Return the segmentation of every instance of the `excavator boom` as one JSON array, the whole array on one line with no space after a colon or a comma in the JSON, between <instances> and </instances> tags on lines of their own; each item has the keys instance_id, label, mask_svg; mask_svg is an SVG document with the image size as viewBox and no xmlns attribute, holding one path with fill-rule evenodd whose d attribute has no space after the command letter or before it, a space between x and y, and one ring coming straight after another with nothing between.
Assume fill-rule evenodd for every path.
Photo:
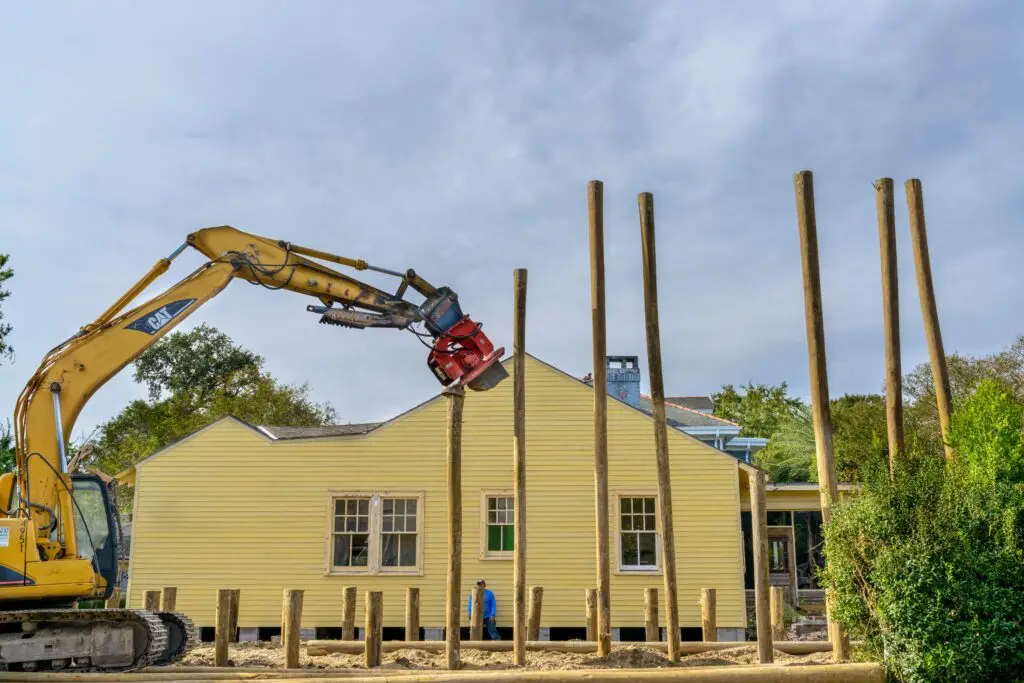
<instances>
[{"instance_id":1,"label":"excavator boom","mask_svg":"<svg viewBox=\"0 0 1024 683\"><path fill-rule=\"evenodd\" d=\"M289 290L318 300L306 310L320 315L320 322L354 328L383 327L406 329L431 340L427 365L443 385L458 383L483 392L508 376L499 362L504 349L495 349L478 324L462 313L456 293L446 287L435 287L410 270L403 273L377 268L366 263L220 226L189 233L183 246L155 264L147 274L96 319L47 354L18 397L15 414L16 472L0 476L0 610L0 663L30 670L60 665L82 670L122 671L180 658L195 637L190 623L183 615L135 610L101 610L63 614L76 600L109 597L118 578L116 512L105 484L95 475L70 475L67 455L68 437L85 403L103 384L237 278L270 290ZM191 274L141 305L125 310L189 246L210 259ZM359 270L372 270L402 278L395 294L366 284L312 259L324 260ZM410 287L426 298L417 306L402 297ZM26 640L25 632L46 634Z\"/></svg>"}]
</instances>

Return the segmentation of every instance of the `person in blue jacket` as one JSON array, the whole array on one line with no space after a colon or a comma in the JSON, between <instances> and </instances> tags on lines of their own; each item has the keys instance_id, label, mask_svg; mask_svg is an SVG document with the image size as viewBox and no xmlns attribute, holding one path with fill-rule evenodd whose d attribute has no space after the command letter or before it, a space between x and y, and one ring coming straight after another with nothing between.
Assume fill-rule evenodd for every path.
<instances>
[{"instance_id":1,"label":"person in blue jacket","mask_svg":"<svg viewBox=\"0 0 1024 683\"><path fill-rule=\"evenodd\" d=\"M483 623L487 630L488 635L491 640L501 640L500 636L497 630L495 621L496 609L496 602L495 597L492 591L486 588L485 580L481 579L475 584L484 588L484 600ZM471 620L472 618L472 591L469 600L469 614Z\"/></svg>"}]
</instances>

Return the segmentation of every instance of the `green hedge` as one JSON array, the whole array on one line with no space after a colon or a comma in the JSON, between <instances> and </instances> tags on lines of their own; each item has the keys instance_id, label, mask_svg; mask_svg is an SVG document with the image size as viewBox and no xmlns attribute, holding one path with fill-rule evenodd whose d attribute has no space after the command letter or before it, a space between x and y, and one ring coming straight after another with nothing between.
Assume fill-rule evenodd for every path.
<instances>
[{"instance_id":1,"label":"green hedge","mask_svg":"<svg viewBox=\"0 0 1024 683\"><path fill-rule=\"evenodd\" d=\"M835 592L835 616L852 637L865 640L866 655L885 660L894 679L913 683L1024 681L1024 445L1022 441L1022 405L1007 388L987 380L957 409L953 420L951 440L958 457L948 466L937 453L910 453L899 462L894 483L890 482L887 463L879 459L868 463L864 493L836 507L825 534L826 569L821 574L821 584Z\"/></svg>"}]
</instances>

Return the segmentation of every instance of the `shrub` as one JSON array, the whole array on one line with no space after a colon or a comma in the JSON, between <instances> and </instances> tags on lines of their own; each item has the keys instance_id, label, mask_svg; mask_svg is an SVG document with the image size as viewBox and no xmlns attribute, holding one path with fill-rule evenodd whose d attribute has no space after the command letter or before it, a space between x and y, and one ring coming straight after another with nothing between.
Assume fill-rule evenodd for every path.
<instances>
[{"instance_id":1,"label":"shrub","mask_svg":"<svg viewBox=\"0 0 1024 683\"><path fill-rule=\"evenodd\" d=\"M866 467L863 493L836 506L825 532L826 567L821 574L821 584L835 592L835 617L855 639L863 639L869 655L885 661L896 680L911 682L1024 681L1024 446L1021 433L1022 405L1011 393L995 381L986 381L956 410L950 438L958 456L949 465L936 453L910 453L898 463L894 482L890 482L886 464L874 460Z\"/></svg>"}]
</instances>

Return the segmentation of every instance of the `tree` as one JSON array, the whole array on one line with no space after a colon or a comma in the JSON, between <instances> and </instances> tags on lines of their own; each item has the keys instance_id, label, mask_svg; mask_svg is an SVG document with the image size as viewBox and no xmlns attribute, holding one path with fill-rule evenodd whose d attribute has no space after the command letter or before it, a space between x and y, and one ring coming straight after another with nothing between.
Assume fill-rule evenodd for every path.
<instances>
[{"instance_id":1,"label":"tree","mask_svg":"<svg viewBox=\"0 0 1024 683\"><path fill-rule=\"evenodd\" d=\"M801 400L787 396L787 383L783 382L779 385L754 384L748 381L741 395L731 383L723 386L720 392L713 393L711 397L714 404L713 415L741 424L743 436L768 438L778 429L780 424L785 418L793 416L801 404Z\"/></svg>"},{"instance_id":2,"label":"tree","mask_svg":"<svg viewBox=\"0 0 1024 683\"><path fill-rule=\"evenodd\" d=\"M158 342L136 359L134 379L148 388L149 399L132 401L118 414L102 425L91 462L110 473L121 471L147 456L227 415L252 423L285 426L316 426L331 423L337 415L329 404L314 403L310 398L308 384L296 386L282 383L263 370L263 358L234 343L227 335L207 325L202 325L189 332L175 332Z\"/></svg>"},{"instance_id":3,"label":"tree","mask_svg":"<svg viewBox=\"0 0 1024 683\"><path fill-rule=\"evenodd\" d=\"M14 356L14 351L8 340L13 328L11 324L3 322L3 311L0 309L0 365L4 359L13 360ZM10 291L4 289L3 287L6 282L13 277L13 269L8 266L9 255L5 254L0 254L0 304L10 296Z\"/></svg>"},{"instance_id":4,"label":"tree","mask_svg":"<svg viewBox=\"0 0 1024 683\"><path fill-rule=\"evenodd\" d=\"M10 472L14 470L15 462L15 458L14 441L10 421L8 420L3 427L0 427L0 473Z\"/></svg>"}]
</instances>

